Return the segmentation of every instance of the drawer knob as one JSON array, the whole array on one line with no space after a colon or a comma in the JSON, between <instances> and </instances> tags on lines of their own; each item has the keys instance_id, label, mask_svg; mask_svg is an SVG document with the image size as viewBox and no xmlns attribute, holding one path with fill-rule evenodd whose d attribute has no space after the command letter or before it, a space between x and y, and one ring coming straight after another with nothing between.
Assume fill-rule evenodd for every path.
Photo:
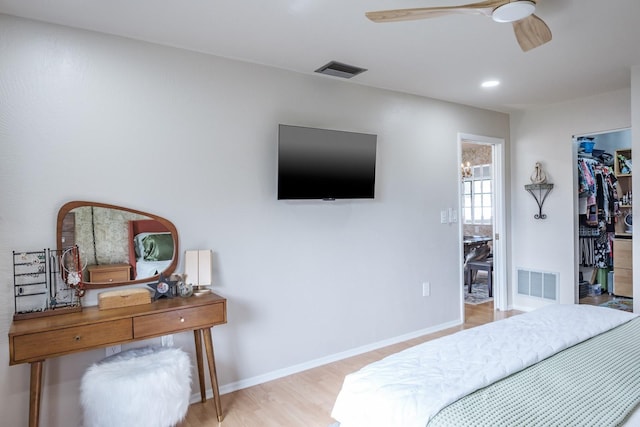
<instances>
[{"instance_id":1,"label":"drawer knob","mask_svg":"<svg viewBox=\"0 0 640 427\"><path fill-rule=\"evenodd\" d=\"M184 323L185 320L184 317L180 317L180 322L183 323Z\"/></svg>"},{"instance_id":2,"label":"drawer knob","mask_svg":"<svg viewBox=\"0 0 640 427\"><path fill-rule=\"evenodd\" d=\"M81 340L81 336L80 335L76 335L74 338L75 341L79 341Z\"/></svg>"}]
</instances>

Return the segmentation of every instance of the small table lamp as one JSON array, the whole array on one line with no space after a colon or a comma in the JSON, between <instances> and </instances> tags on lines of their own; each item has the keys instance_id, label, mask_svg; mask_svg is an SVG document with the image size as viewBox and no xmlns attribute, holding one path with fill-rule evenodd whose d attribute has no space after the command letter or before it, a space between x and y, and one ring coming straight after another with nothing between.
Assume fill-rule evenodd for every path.
<instances>
[{"instance_id":1,"label":"small table lamp","mask_svg":"<svg viewBox=\"0 0 640 427\"><path fill-rule=\"evenodd\" d=\"M212 284L212 250L187 250L185 253L185 267L186 281L193 284L193 289L194 295L199 295L212 292L209 286Z\"/></svg>"}]
</instances>

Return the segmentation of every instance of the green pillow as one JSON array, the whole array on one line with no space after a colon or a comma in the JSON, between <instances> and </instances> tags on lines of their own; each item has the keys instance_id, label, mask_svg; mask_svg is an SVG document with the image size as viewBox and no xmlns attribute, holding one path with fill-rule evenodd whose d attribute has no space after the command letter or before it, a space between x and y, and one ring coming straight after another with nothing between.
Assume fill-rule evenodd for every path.
<instances>
[{"instance_id":1,"label":"green pillow","mask_svg":"<svg viewBox=\"0 0 640 427\"><path fill-rule=\"evenodd\" d=\"M143 256L144 261L159 261L172 260L173 258L174 244L173 239L171 234L152 234L142 238Z\"/></svg>"}]
</instances>

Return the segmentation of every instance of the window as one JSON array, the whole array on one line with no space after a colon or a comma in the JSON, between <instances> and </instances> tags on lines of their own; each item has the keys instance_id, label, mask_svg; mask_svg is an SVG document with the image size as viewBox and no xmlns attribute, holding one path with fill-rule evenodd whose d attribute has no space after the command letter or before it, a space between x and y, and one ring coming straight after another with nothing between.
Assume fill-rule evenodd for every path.
<instances>
[{"instance_id":1,"label":"window","mask_svg":"<svg viewBox=\"0 0 640 427\"><path fill-rule=\"evenodd\" d=\"M463 220L465 224L492 224L492 172L490 164L472 166L472 176L468 178L463 178Z\"/></svg>"}]
</instances>

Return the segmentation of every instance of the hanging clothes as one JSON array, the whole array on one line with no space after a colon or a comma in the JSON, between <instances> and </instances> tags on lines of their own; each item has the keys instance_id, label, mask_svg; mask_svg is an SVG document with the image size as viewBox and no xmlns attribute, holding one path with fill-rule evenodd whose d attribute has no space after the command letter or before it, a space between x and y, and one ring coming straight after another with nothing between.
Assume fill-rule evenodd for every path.
<instances>
[{"instance_id":1,"label":"hanging clothes","mask_svg":"<svg viewBox=\"0 0 640 427\"><path fill-rule=\"evenodd\" d=\"M609 268L613 266L613 253L612 249L613 247L613 243L614 233L603 232L595 241L594 254L594 266L598 268Z\"/></svg>"},{"instance_id":2,"label":"hanging clothes","mask_svg":"<svg viewBox=\"0 0 640 427\"><path fill-rule=\"evenodd\" d=\"M613 263L613 253L614 225L620 214L617 190L617 179L611 168L592 158L579 158L577 167L578 171L579 211L581 215L581 223L579 245L579 249L581 265L599 268L611 268Z\"/></svg>"},{"instance_id":3,"label":"hanging clothes","mask_svg":"<svg viewBox=\"0 0 640 427\"><path fill-rule=\"evenodd\" d=\"M616 217L620 215L618 197L616 187L617 179L610 167L603 164L594 159L578 158L578 180L579 186L578 190L580 199L586 198L586 204L582 202L578 204L585 209L579 213L588 215L589 225L593 226L597 226L600 219L604 219L607 224L612 224Z\"/></svg>"},{"instance_id":4,"label":"hanging clothes","mask_svg":"<svg viewBox=\"0 0 640 427\"><path fill-rule=\"evenodd\" d=\"M588 210L589 206L595 205L596 184L595 177L595 173L592 167L593 161L585 159L579 159L578 162L579 184L579 197L588 199L586 205Z\"/></svg>"}]
</instances>

